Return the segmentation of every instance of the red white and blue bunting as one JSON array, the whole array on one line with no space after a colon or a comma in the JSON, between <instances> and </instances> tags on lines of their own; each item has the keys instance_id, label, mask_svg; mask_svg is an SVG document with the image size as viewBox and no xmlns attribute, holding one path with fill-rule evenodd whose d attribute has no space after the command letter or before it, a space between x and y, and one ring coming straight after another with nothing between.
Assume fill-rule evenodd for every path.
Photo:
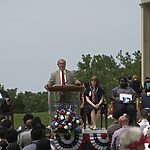
<instances>
[{"instance_id":1,"label":"red white and blue bunting","mask_svg":"<svg viewBox=\"0 0 150 150\"><path fill-rule=\"evenodd\" d=\"M98 134L94 133L93 134L89 134L91 143L92 143L93 147L97 148L95 149L106 150L109 144L109 139L108 141L107 134L106 133L102 133Z\"/></svg>"},{"instance_id":2,"label":"red white and blue bunting","mask_svg":"<svg viewBox=\"0 0 150 150\"><path fill-rule=\"evenodd\" d=\"M55 144L57 148L57 149L62 150L77 150L81 144L83 139L83 134L75 133L74 134L66 135L60 134L55 136Z\"/></svg>"},{"instance_id":3,"label":"red white and blue bunting","mask_svg":"<svg viewBox=\"0 0 150 150\"><path fill-rule=\"evenodd\" d=\"M54 140L57 150L87 150L85 149L97 150L101 149L102 150L106 150L108 148L109 142L108 137L107 139L107 134L105 133L96 134L96 133L87 134L86 132L86 134L80 133L73 133L75 134L71 134L68 136L61 134L55 136L55 140Z\"/></svg>"}]
</instances>

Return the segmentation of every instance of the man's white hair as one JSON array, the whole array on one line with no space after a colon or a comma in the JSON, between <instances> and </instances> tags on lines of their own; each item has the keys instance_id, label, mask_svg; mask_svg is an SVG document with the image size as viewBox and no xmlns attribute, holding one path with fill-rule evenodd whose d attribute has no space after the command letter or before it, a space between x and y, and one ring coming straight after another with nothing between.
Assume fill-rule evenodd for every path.
<instances>
[{"instance_id":1,"label":"man's white hair","mask_svg":"<svg viewBox=\"0 0 150 150\"><path fill-rule=\"evenodd\" d=\"M127 131L128 132L123 133L120 138L120 150L125 150L127 147L128 146L133 143L140 140L140 139L143 134L141 129L139 128L141 127L129 127Z\"/></svg>"}]
</instances>

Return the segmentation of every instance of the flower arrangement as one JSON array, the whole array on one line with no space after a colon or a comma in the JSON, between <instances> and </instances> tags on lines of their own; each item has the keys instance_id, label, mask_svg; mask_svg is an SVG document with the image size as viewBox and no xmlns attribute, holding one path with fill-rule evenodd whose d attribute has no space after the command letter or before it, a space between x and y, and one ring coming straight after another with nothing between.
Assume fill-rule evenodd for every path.
<instances>
[{"instance_id":1,"label":"flower arrangement","mask_svg":"<svg viewBox=\"0 0 150 150\"><path fill-rule=\"evenodd\" d=\"M67 132L71 133L72 132L81 132L81 128L80 127L81 123L81 119L80 118L74 110L70 108L63 108L59 110L56 110L56 112L54 116L53 120L51 124L51 127L54 132L63 132L61 133Z\"/></svg>"}]
</instances>

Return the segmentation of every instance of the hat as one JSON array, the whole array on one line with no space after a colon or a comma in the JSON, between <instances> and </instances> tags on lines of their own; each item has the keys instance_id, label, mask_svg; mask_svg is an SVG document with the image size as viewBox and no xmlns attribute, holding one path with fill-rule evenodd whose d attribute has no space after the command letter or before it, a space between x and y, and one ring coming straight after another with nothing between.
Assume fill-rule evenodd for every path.
<instances>
[{"instance_id":1,"label":"hat","mask_svg":"<svg viewBox=\"0 0 150 150\"><path fill-rule=\"evenodd\" d=\"M142 135L140 139L139 140L132 143L127 146L127 148L131 148L129 149L134 148L135 148L145 143L150 143L150 139L147 139Z\"/></svg>"}]
</instances>

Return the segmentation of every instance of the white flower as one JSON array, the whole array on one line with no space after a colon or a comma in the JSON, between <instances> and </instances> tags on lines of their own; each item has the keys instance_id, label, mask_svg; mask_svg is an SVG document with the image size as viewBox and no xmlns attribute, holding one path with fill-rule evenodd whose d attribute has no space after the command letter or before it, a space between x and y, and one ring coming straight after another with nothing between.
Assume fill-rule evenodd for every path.
<instances>
[{"instance_id":1,"label":"white flower","mask_svg":"<svg viewBox=\"0 0 150 150\"><path fill-rule=\"evenodd\" d=\"M66 125L65 120L64 122L63 120L62 125Z\"/></svg>"},{"instance_id":2,"label":"white flower","mask_svg":"<svg viewBox=\"0 0 150 150\"><path fill-rule=\"evenodd\" d=\"M81 122L78 120L76 120L76 123L79 124Z\"/></svg>"},{"instance_id":3,"label":"white flower","mask_svg":"<svg viewBox=\"0 0 150 150\"><path fill-rule=\"evenodd\" d=\"M65 114L65 119L68 119L70 117L66 115Z\"/></svg>"},{"instance_id":4,"label":"white flower","mask_svg":"<svg viewBox=\"0 0 150 150\"><path fill-rule=\"evenodd\" d=\"M70 112L69 111L65 114L70 115Z\"/></svg>"},{"instance_id":5,"label":"white flower","mask_svg":"<svg viewBox=\"0 0 150 150\"><path fill-rule=\"evenodd\" d=\"M55 115L54 118L57 118L57 115Z\"/></svg>"},{"instance_id":6,"label":"white flower","mask_svg":"<svg viewBox=\"0 0 150 150\"><path fill-rule=\"evenodd\" d=\"M62 121L64 118L64 116L62 114L60 118Z\"/></svg>"},{"instance_id":7,"label":"white flower","mask_svg":"<svg viewBox=\"0 0 150 150\"><path fill-rule=\"evenodd\" d=\"M75 117L73 117L72 120L73 123L75 121Z\"/></svg>"},{"instance_id":8,"label":"white flower","mask_svg":"<svg viewBox=\"0 0 150 150\"><path fill-rule=\"evenodd\" d=\"M70 126L72 126L72 124L70 123L67 124Z\"/></svg>"},{"instance_id":9,"label":"white flower","mask_svg":"<svg viewBox=\"0 0 150 150\"><path fill-rule=\"evenodd\" d=\"M59 125L57 124L59 123L55 122L55 126Z\"/></svg>"},{"instance_id":10,"label":"white flower","mask_svg":"<svg viewBox=\"0 0 150 150\"><path fill-rule=\"evenodd\" d=\"M64 129L68 129L68 126L66 125L65 124Z\"/></svg>"}]
</instances>

